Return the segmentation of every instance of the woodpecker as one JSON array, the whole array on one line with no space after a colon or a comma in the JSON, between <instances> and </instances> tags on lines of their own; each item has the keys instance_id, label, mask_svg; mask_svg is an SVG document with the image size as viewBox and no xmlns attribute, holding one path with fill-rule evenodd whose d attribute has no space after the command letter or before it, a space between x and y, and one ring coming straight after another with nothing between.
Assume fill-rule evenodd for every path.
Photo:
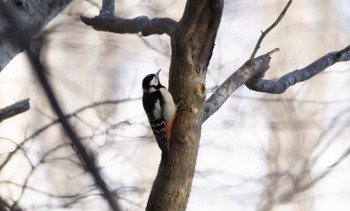
<instances>
[{"instance_id":1,"label":"woodpecker","mask_svg":"<svg viewBox=\"0 0 350 211\"><path fill-rule=\"evenodd\" d=\"M143 91L143 95L142 100L144 109L149 121L152 130L158 145L162 152L162 157L165 163L167 162L168 158L169 143L172 124L176 114L176 109L177 107L174 102L172 96L168 90L161 84L159 78L159 74L161 70L156 73L147 75L143 80L142 85Z\"/></svg>"}]
</instances>

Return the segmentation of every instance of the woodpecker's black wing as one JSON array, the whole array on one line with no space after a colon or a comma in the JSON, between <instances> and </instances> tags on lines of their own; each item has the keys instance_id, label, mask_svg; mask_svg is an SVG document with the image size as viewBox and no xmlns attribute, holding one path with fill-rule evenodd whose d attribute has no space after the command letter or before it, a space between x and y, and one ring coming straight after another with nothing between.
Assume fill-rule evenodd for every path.
<instances>
[{"instance_id":1,"label":"woodpecker's black wing","mask_svg":"<svg viewBox=\"0 0 350 211\"><path fill-rule=\"evenodd\" d=\"M162 113L162 108L164 103L161 95L160 91L154 91L156 92L148 93L144 93L142 100L144 109L146 112L151 128L153 132L158 145L162 152L162 156L165 162L167 161L168 153L168 147L166 131L167 122Z\"/></svg>"}]
</instances>

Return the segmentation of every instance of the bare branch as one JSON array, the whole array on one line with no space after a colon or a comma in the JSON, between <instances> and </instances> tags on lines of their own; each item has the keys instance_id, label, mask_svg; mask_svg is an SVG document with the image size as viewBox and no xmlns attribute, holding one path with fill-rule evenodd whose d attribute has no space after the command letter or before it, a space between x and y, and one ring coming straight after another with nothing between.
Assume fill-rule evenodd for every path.
<instances>
[{"instance_id":1,"label":"bare branch","mask_svg":"<svg viewBox=\"0 0 350 211\"><path fill-rule=\"evenodd\" d=\"M292 2L292 0L289 0L289 1L283 10L273 24L264 31L262 33L250 57L249 62L252 62L255 57L258 50L259 49L262 42L264 38L274 27L278 25L278 24L282 19L286 13L288 9Z\"/></svg>"},{"instance_id":2,"label":"bare branch","mask_svg":"<svg viewBox=\"0 0 350 211\"><path fill-rule=\"evenodd\" d=\"M6 119L10 118L14 116L24 112L28 110L29 110L30 106L29 99L24 99L2 109L0 109L0 122L1 122Z\"/></svg>"},{"instance_id":3,"label":"bare branch","mask_svg":"<svg viewBox=\"0 0 350 211\"><path fill-rule=\"evenodd\" d=\"M292 0L289 1L274 23L263 32L262 33L248 61L240 68L231 75L211 96L206 102L202 122L206 121L210 116L218 110L227 99L231 96L234 91L244 83L250 79L255 78L260 79L264 76L264 72L269 68L269 64L271 55L276 52L280 50L277 48L259 57L255 58L255 56L264 38L283 18L292 2Z\"/></svg>"},{"instance_id":4,"label":"bare branch","mask_svg":"<svg viewBox=\"0 0 350 211\"><path fill-rule=\"evenodd\" d=\"M92 175L97 185L101 191L111 207L115 211L119 211L120 209L118 204L114 196L109 190L107 185L101 176L98 169L95 165L95 160L93 155L87 152L87 151L80 141L77 135L72 127L67 120L56 98L52 88L49 82L46 77L45 73L45 69L40 62L38 57L31 51L30 46L30 41L27 37L25 31L22 30L21 25L17 20L15 16L11 13L11 9L7 7L3 0L0 0L0 6L1 12L10 24L13 30L17 32L14 38L21 44L26 51L27 55L33 66L37 76L48 98L52 108L56 113L59 119L61 124L67 135L71 140L72 144L78 155L86 168Z\"/></svg>"},{"instance_id":5,"label":"bare branch","mask_svg":"<svg viewBox=\"0 0 350 211\"><path fill-rule=\"evenodd\" d=\"M350 45L345 48L339 51L330 52L309 65L299 70L295 70L283 76L276 81L270 80L264 80L262 75L253 78L246 82L246 86L250 89L256 91L277 94L285 92L289 87L295 84L309 79L326 69L328 67L338 62L346 61L350 61Z\"/></svg>"},{"instance_id":6,"label":"bare branch","mask_svg":"<svg viewBox=\"0 0 350 211\"><path fill-rule=\"evenodd\" d=\"M271 51L254 59L252 63L248 61L241 67L237 70L219 86L213 94L207 99L205 104L205 108L202 121L204 122L221 107L224 102L229 98L236 89L242 85L248 80L254 76L263 74L269 67L269 63L271 58L270 56L279 49L275 49Z\"/></svg>"},{"instance_id":7,"label":"bare branch","mask_svg":"<svg viewBox=\"0 0 350 211\"><path fill-rule=\"evenodd\" d=\"M170 18L154 18L150 19L146 16L139 16L133 19L125 19L114 16L115 6L115 0L103 0L102 4L102 8L99 15L93 18L81 16L81 21L87 25L92 26L95 30L100 31L104 31L123 34L124 33L140 33L144 36L148 36L154 34L167 34L170 36L176 30L178 23Z\"/></svg>"},{"instance_id":8,"label":"bare branch","mask_svg":"<svg viewBox=\"0 0 350 211\"><path fill-rule=\"evenodd\" d=\"M93 18L89 18L87 17L81 16L81 21L99 31L106 31L116 33L137 33L141 32L142 36L148 36L154 34L164 34L172 35L176 28L179 23L169 18L156 18L150 19L146 16L140 16L133 19L126 19L115 17L105 17L97 16Z\"/></svg>"}]
</instances>

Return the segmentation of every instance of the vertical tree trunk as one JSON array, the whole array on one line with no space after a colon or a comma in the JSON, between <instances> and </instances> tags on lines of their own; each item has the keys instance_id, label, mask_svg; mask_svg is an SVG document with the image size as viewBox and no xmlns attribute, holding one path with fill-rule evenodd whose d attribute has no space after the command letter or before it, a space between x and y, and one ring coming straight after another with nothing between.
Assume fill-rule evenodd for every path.
<instances>
[{"instance_id":1,"label":"vertical tree trunk","mask_svg":"<svg viewBox=\"0 0 350 211\"><path fill-rule=\"evenodd\" d=\"M191 190L200 138L204 104L206 96L205 83L205 78L208 66L212 53L217 32L221 19L223 7L223 0L188 0L186 6L182 19L180 20L178 28L171 38L172 53L170 71L170 78L169 89L177 103L181 101L184 105L179 107L172 134L170 146L170 156L167 165L163 165L163 160L160 165L157 176L154 182L147 206L146 210L152 211L157 210L185 210L187 205Z\"/></svg>"}]
</instances>

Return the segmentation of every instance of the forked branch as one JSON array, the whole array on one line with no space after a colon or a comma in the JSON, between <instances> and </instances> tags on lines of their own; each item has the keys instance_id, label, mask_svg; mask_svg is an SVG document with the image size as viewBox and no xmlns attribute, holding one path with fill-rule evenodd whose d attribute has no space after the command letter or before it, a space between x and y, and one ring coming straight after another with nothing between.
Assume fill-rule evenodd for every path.
<instances>
[{"instance_id":1,"label":"forked branch","mask_svg":"<svg viewBox=\"0 0 350 211\"><path fill-rule=\"evenodd\" d=\"M248 88L255 91L270 93L275 94L284 92L291 86L295 84L309 79L326 69L328 67L338 62L350 60L350 45L339 51L331 52L315 61L303 69L293 71L283 76L277 81L262 79L265 72L269 69L270 56L280 49L277 48L261 56L254 58L264 38L280 21L284 16L292 2L292 0L290 0L274 23L265 31L261 35L257 43L249 60L226 80L218 88L209 98L206 102L203 118L203 122L207 120L212 114L216 112L235 90L244 83L245 83Z\"/></svg>"},{"instance_id":2,"label":"forked branch","mask_svg":"<svg viewBox=\"0 0 350 211\"><path fill-rule=\"evenodd\" d=\"M269 93L274 94L279 94L284 92L291 86L295 84L309 79L321 72L330 66L338 62L346 61L350 61L350 45L345 48L339 51L330 52L307 66L299 70L298 69L286 74L276 81L272 80L267 80L263 79L263 74L259 77L255 77L251 79L246 82L246 86L250 89L256 91Z\"/></svg>"},{"instance_id":3,"label":"forked branch","mask_svg":"<svg viewBox=\"0 0 350 211\"><path fill-rule=\"evenodd\" d=\"M131 19L125 19L114 16L114 8L115 10L114 0L103 0L102 8L99 15L92 18L81 16L81 21L87 25L92 26L95 30L100 31L104 31L116 33L141 33L143 37L155 34L168 34L170 37L176 29L178 24L175 20L168 18L153 18L151 19L146 16L139 16L135 18Z\"/></svg>"},{"instance_id":4,"label":"forked branch","mask_svg":"<svg viewBox=\"0 0 350 211\"><path fill-rule=\"evenodd\" d=\"M292 2L292 0L289 0L289 1L278 17L272 25L268 27L265 31L263 31L257 42L255 47L250 57L249 61L252 62L255 57L258 50L259 49L262 42L264 38L272 29L278 25L278 24L282 19L285 15L288 9Z\"/></svg>"},{"instance_id":5,"label":"forked branch","mask_svg":"<svg viewBox=\"0 0 350 211\"><path fill-rule=\"evenodd\" d=\"M259 57L255 58L257 52L264 38L273 28L277 26L284 16L292 2L292 0L289 1L283 10L273 24L264 31L259 38L253 51L248 61L219 86L219 87L210 97L206 102L203 117L203 122L207 120L211 115L217 111L228 98L232 95L235 90L250 79L254 78L261 79L264 75L264 73L268 70L271 57L271 55L280 49L277 48Z\"/></svg>"},{"instance_id":6,"label":"forked branch","mask_svg":"<svg viewBox=\"0 0 350 211\"><path fill-rule=\"evenodd\" d=\"M252 62L248 61L241 67L237 70L223 82L207 100L206 100L204 113L202 122L206 121L210 116L216 112L237 89L247 81L253 77L258 75L262 75L268 70L270 61L271 59L271 55L279 49L275 49L271 51L254 59Z\"/></svg>"}]
</instances>

